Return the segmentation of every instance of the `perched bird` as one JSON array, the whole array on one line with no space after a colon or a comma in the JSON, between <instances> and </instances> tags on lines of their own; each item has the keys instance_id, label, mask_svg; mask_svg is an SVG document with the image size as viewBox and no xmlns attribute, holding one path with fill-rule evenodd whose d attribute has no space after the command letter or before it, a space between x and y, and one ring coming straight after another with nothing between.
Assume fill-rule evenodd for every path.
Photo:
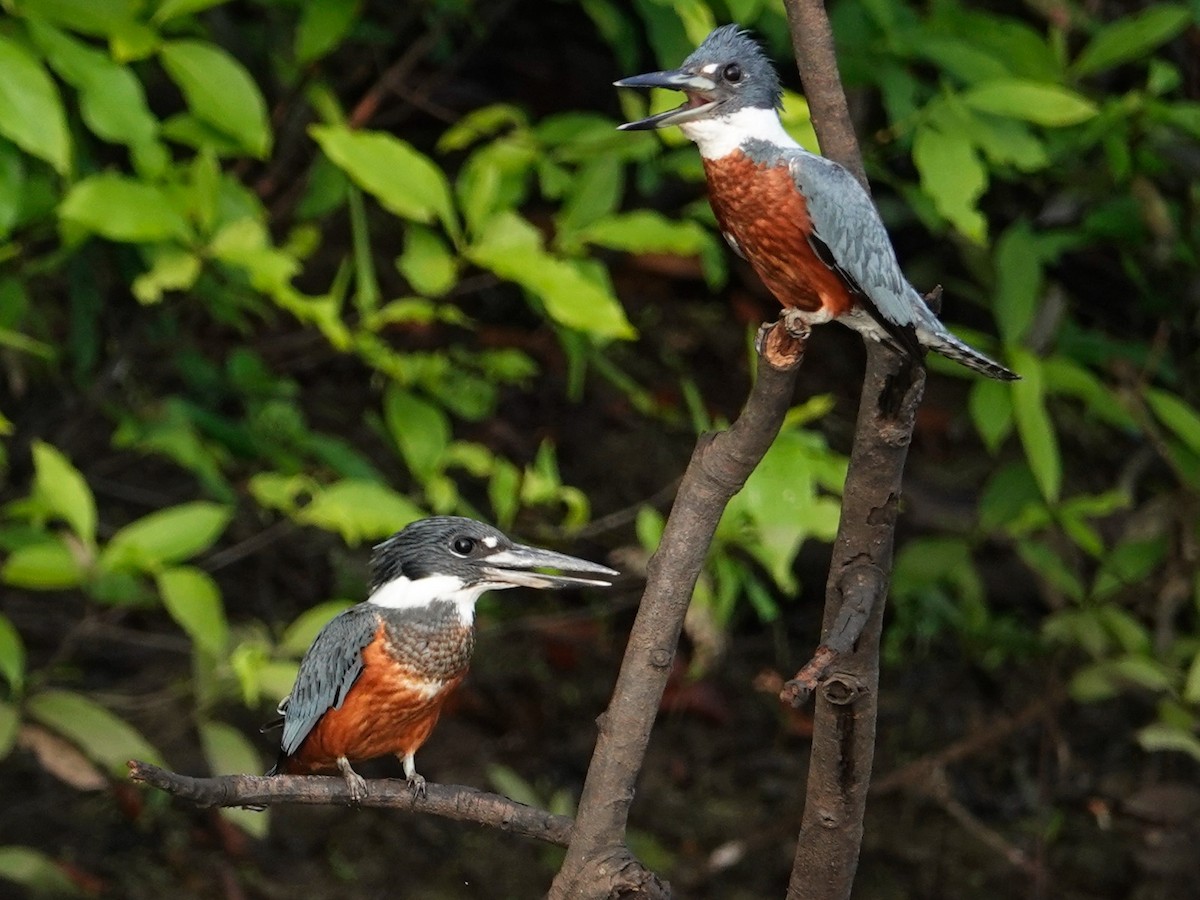
<instances>
[{"instance_id":1,"label":"perched bird","mask_svg":"<svg viewBox=\"0 0 1200 900\"><path fill-rule=\"evenodd\" d=\"M785 131L778 116L782 95L779 78L760 46L735 24L716 28L678 69L625 78L614 83L620 87L675 89L686 94L686 102L678 108L619 126L627 131L677 126L700 148L711 204L725 239L753 268L786 310L785 320L794 332L805 335L811 325L837 320L878 341L885 342L919 361L926 347L994 379L1013 380L1019 376L959 340L947 330L904 276L884 225L867 192L843 166L802 149Z\"/></svg>"},{"instance_id":2,"label":"perched bird","mask_svg":"<svg viewBox=\"0 0 1200 900\"><path fill-rule=\"evenodd\" d=\"M474 610L477 599L486 591L520 587L610 586L610 580L546 574L534 570L544 567L611 577L620 574L608 567L567 555L514 543L497 529L464 517L432 517L411 524L374 548L370 597L327 622L303 658L292 692L279 705L283 728L279 758L267 775L341 771L355 801L365 798L365 780L350 767L352 762L394 753L401 759L409 785L419 794L424 794L424 780L415 769L414 755L432 732L446 699L467 673L474 642Z\"/></svg>"}]
</instances>

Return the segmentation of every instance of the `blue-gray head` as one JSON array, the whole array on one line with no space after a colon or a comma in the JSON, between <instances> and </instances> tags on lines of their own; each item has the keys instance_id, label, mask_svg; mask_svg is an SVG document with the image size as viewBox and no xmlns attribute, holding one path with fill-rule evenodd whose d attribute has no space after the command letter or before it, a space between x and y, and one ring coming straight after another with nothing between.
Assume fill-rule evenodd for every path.
<instances>
[{"instance_id":1,"label":"blue-gray head","mask_svg":"<svg viewBox=\"0 0 1200 900\"><path fill-rule=\"evenodd\" d=\"M659 87L683 91L688 98L679 108L620 126L622 130L641 130L677 125L706 118L726 117L743 109L777 110L781 105L782 91L777 73L763 50L748 32L732 24L716 28L691 55L687 57L678 69L629 77L615 82L615 86L643 88Z\"/></svg>"},{"instance_id":2,"label":"blue-gray head","mask_svg":"<svg viewBox=\"0 0 1200 900\"><path fill-rule=\"evenodd\" d=\"M518 544L493 527L466 517L440 516L416 521L376 546L371 565L371 587L375 594L387 587L390 594L396 594L400 582L410 587L400 593L426 594L418 585L423 582L437 583L448 594L467 591L477 596L484 591L520 586L546 588L581 585L608 586L611 581L565 575L544 574L536 569L548 568L613 577L620 573L605 566L556 552Z\"/></svg>"}]
</instances>

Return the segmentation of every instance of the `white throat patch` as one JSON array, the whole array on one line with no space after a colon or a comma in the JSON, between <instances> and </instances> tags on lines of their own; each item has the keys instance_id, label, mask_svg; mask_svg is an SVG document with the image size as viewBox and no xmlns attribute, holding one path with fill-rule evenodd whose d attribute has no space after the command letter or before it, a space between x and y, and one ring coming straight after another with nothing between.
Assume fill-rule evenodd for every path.
<instances>
[{"instance_id":1,"label":"white throat patch","mask_svg":"<svg viewBox=\"0 0 1200 900\"><path fill-rule=\"evenodd\" d=\"M688 138L697 144L702 156L707 159L720 159L730 154L748 139L757 139L787 148L800 148L800 146L784 129L775 110L750 107L744 107L729 114L682 123L679 127Z\"/></svg>"},{"instance_id":2,"label":"white throat patch","mask_svg":"<svg viewBox=\"0 0 1200 900\"><path fill-rule=\"evenodd\" d=\"M413 580L402 575L377 588L368 598L367 602L389 609L407 609L423 607L437 600L449 601L455 604L461 623L468 628L473 626L475 603L482 594L489 590L500 589L509 585L483 584L467 587L461 579L455 576L436 576Z\"/></svg>"}]
</instances>

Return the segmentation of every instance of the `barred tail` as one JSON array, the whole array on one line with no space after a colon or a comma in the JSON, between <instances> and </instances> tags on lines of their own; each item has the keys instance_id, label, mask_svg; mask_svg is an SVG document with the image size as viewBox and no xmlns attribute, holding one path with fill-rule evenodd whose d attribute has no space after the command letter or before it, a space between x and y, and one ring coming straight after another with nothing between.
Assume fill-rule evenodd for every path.
<instances>
[{"instance_id":1,"label":"barred tail","mask_svg":"<svg viewBox=\"0 0 1200 900\"><path fill-rule=\"evenodd\" d=\"M990 378L1006 381L1020 380L1020 376L1004 366L971 347L944 329L930 331L923 328L918 332L921 343L936 352Z\"/></svg>"}]
</instances>

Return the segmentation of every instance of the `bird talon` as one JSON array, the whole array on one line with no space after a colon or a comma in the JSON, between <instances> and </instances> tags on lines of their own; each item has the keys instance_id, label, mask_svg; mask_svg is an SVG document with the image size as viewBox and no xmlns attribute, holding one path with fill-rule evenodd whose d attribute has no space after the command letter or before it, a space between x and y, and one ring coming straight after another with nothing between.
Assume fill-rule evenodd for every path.
<instances>
[{"instance_id":1,"label":"bird talon","mask_svg":"<svg viewBox=\"0 0 1200 900\"><path fill-rule=\"evenodd\" d=\"M805 317L805 313L801 310L794 308L786 308L781 314L781 319L789 336L798 341L807 341L811 335L812 327Z\"/></svg>"},{"instance_id":2,"label":"bird talon","mask_svg":"<svg viewBox=\"0 0 1200 900\"><path fill-rule=\"evenodd\" d=\"M367 797L368 791L366 780L353 770L349 762L344 756L337 760L337 765L349 790L351 803L358 805Z\"/></svg>"},{"instance_id":3,"label":"bird talon","mask_svg":"<svg viewBox=\"0 0 1200 900\"><path fill-rule=\"evenodd\" d=\"M427 796L426 783L426 779L418 774L414 773L407 778L407 783L415 798L423 799Z\"/></svg>"},{"instance_id":4,"label":"bird talon","mask_svg":"<svg viewBox=\"0 0 1200 900\"><path fill-rule=\"evenodd\" d=\"M766 350L768 337L770 333L775 326L774 322L765 322L760 325L754 339L754 347L755 351L758 356L763 356Z\"/></svg>"}]
</instances>

